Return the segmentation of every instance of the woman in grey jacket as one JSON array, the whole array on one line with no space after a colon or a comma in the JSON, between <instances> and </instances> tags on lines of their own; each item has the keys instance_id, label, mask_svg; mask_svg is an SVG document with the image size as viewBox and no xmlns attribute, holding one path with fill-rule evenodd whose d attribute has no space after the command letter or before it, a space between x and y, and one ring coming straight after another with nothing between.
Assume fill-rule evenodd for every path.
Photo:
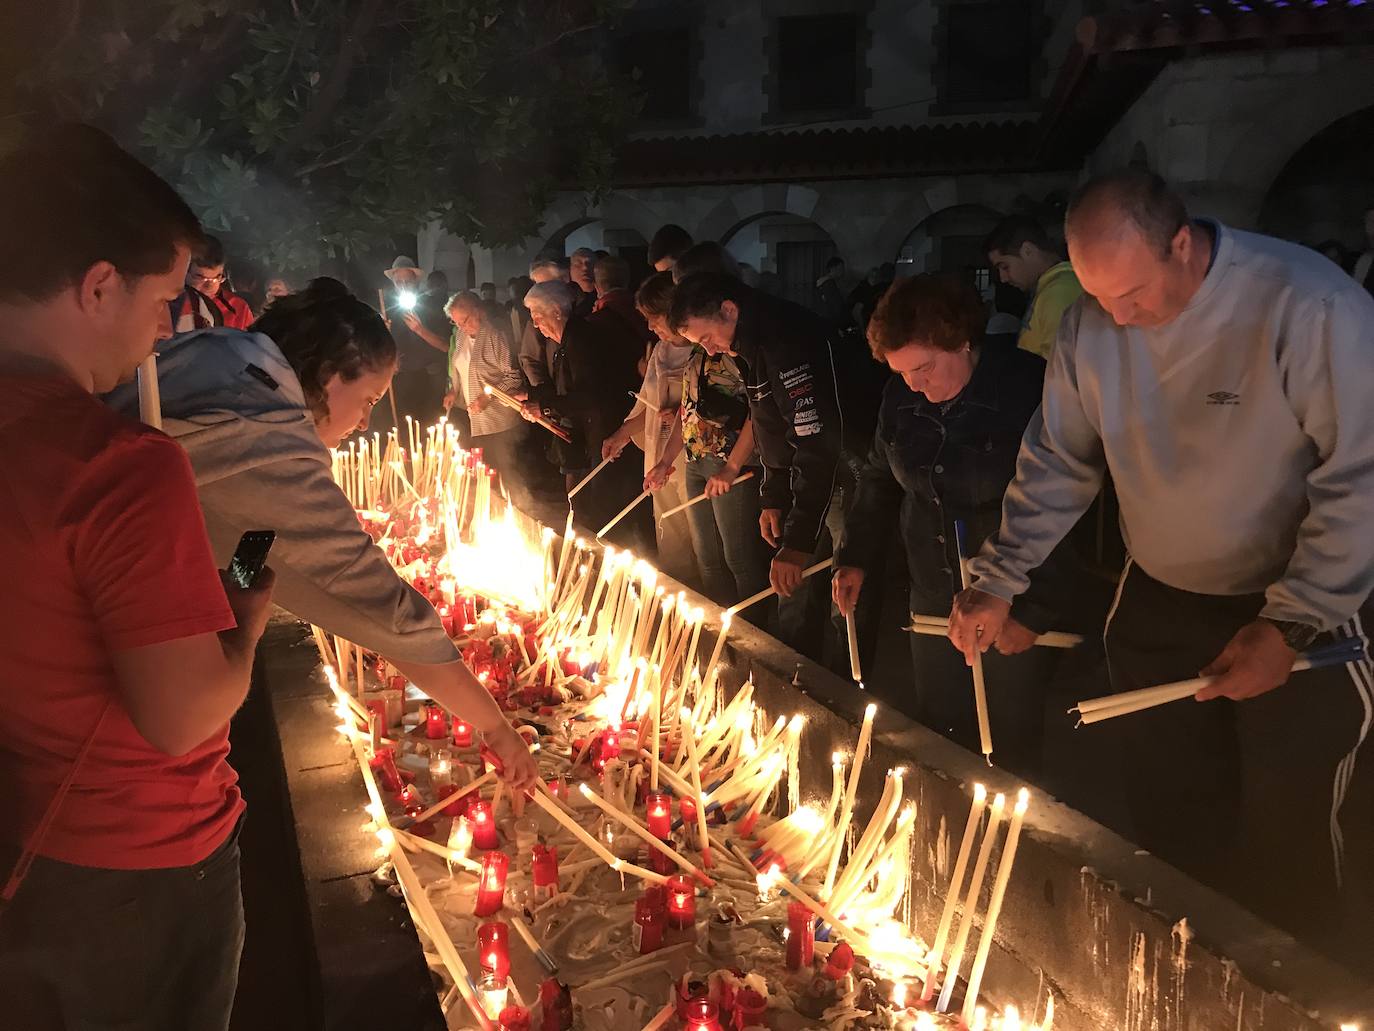
<instances>
[{"instance_id":1,"label":"woman in grey jacket","mask_svg":"<svg viewBox=\"0 0 1374 1031\"><path fill-rule=\"evenodd\" d=\"M301 618L383 656L420 689L479 729L505 766L505 777L522 788L532 782L536 771L523 739L513 730L490 695L465 666L430 603L401 579L361 527L351 504L332 478L329 449L367 425L372 408L386 392L397 365L396 345L379 315L333 279L316 279L302 292L278 299L246 332L216 327L176 337L158 347L158 370L164 430L184 447L191 460L212 546L218 561L225 565L245 529L274 529L275 602ZM136 412L136 391L126 384L106 398L115 408Z\"/></svg>"}]
</instances>

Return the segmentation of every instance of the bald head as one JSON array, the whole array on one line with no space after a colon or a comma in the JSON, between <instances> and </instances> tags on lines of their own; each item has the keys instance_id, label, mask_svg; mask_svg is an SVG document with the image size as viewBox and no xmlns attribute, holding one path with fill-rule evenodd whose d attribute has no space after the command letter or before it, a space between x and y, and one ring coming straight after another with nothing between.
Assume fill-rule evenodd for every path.
<instances>
[{"instance_id":1,"label":"bald head","mask_svg":"<svg viewBox=\"0 0 1374 1031\"><path fill-rule=\"evenodd\" d=\"M1168 255L1178 231L1188 224L1188 214L1183 202L1161 177L1147 170L1125 169L1092 178L1078 189L1069 202L1066 217L1066 236L1088 246L1097 242L1116 242L1127 236L1138 235L1162 258Z\"/></svg>"}]
</instances>

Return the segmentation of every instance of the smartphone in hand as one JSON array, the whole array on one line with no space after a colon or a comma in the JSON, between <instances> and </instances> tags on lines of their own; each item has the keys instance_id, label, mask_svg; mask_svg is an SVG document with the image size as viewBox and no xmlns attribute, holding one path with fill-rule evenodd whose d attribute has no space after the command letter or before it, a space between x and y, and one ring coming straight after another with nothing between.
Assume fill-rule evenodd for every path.
<instances>
[{"instance_id":1,"label":"smartphone in hand","mask_svg":"<svg viewBox=\"0 0 1374 1031\"><path fill-rule=\"evenodd\" d=\"M275 540L275 530L250 530L243 534L228 567L228 576L239 588L248 589L252 587L265 564L269 553Z\"/></svg>"}]
</instances>

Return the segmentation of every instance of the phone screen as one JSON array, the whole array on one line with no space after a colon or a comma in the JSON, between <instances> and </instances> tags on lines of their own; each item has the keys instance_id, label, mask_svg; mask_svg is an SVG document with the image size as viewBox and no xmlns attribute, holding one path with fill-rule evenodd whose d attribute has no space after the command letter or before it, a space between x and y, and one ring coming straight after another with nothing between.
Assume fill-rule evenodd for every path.
<instances>
[{"instance_id":1,"label":"phone screen","mask_svg":"<svg viewBox=\"0 0 1374 1031\"><path fill-rule=\"evenodd\" d=\"M257 530L244 533L229 564L228 572L231 579L240 588L247 589L252 587L263 567L275 539L275 532L270 530Z\"/></svg>"}]
</instances>

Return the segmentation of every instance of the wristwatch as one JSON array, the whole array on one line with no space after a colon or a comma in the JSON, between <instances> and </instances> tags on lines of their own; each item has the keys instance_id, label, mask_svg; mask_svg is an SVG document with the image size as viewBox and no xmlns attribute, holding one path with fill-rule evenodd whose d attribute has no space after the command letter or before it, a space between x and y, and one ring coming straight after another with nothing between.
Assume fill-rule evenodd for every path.
<instances>
[{"instance_id":1,"label":"wristwatch","mask_svg":"<svg viewBox=\"0 0 1374 1031\"><path fill-rule=\"evenodd\" d=\"M1265 621L1276 627L1281 634L1284 641L1289 647L1298 652L1305 651L1320 634L1320 630L1312 625L1297 621L1290 621L1271 619L1267 617L1260 617Z\"/></svg>"}]
</instances>

